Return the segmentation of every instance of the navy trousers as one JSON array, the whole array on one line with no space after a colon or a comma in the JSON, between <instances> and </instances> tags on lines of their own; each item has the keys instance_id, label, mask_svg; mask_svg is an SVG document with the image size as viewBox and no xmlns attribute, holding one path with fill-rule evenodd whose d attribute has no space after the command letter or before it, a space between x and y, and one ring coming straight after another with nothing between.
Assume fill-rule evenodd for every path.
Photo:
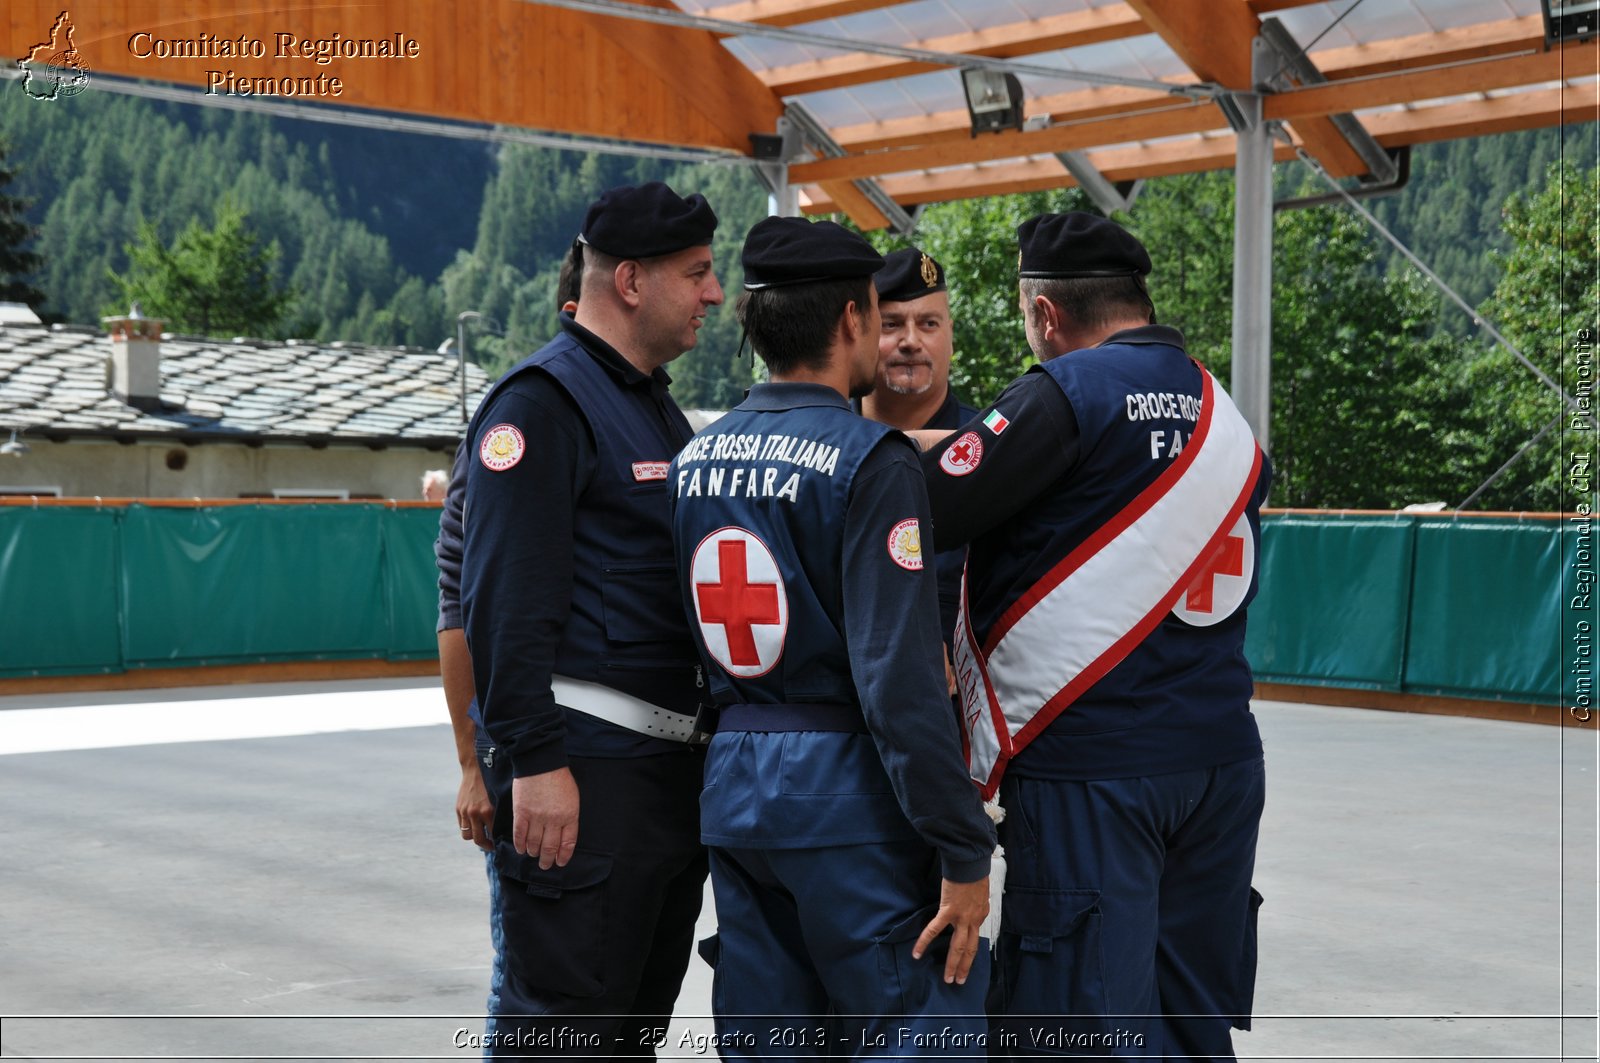
<instances>
[{"instance_id":1,"label":"navy trousers","mask_svg":"<svg viewBox=\"0 0 1600 1063\"><path fill-rule=\"evenodd\" d=\"M1256 959L1256 911L1261 899L1251 886L1259 824L1264 802L1264 763L1259 757L1210 769L1141 778L1067 782L1007 775L1000 790L1006 817L999 830L1009 867L990 999L992 1051L1000 1055L1054 1054L1127 1057L1156 1056L1172 1060L1233 1060L1230 1026L1248 1030Z\"/></svg>"},{"instance_id":2,"label":"navy trousers","mask_svg":"<svg viewBox=\"0 0 1600 1063\"><path fill-rule=\"evenodd\" d=\"M912 959L912 947L937 910L940 884L936 855L922 842L881 843L806 849L711 849L712 878L719 923L718 935L702 943L702 954L714 966L713 1001L719 1055L725 1060L984 1055L987 1022L983 1012L988 958L980 954L964 986L942 980L949 938L948 931L919 959Z\"/></svg>"},{"instance_id":3,"label":"navy trousers","mask_svg":"<svg viewBox=\"0 0 1600 1063\"><path fill-rule=\"evenodd\" d=\"M699 841L699 807L703 754L688 752L626 759L570 758L580 795L579 841L569 865L540 871L536 855L517 855L509 841L512 812L509 794L496 794L497 911L505 967L492 1002L493 1059L653 1057L656 1041L664 1035L690 958L707 870L706 851Z\"/></svg>"}]
</instances>

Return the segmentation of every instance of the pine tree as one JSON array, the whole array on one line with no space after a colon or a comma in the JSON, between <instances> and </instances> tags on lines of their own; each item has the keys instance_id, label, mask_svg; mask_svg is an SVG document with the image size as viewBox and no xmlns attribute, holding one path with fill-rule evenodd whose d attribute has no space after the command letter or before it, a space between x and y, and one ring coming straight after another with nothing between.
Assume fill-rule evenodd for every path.
<instances>
[{"instance_id":1,"label":"pine tree","mask_svg":"<svg viewBox=\"0 0 1600 1063\"><path fill-rule=\"evenodd\" d=\"M25 303L36 308L45 301L45 295L26 280L28 276L37 273L44 263L42 257L27 247L37 234L37 229L28 223L24 215L28 205L26 201L5 191L13 179L13 172L6 163L7 145L0 140L0 301Z\"/></svg>"},{"instance_id":2,"label":"pine tree","mask_svg":"<svg viewBox=\"0 0 1600 1063\"><path fill-rule=\"evenodd\" d=\"M200 333L261 335L272 331L295 297L292 291L279 287L272 278L272 264L280 251L275 243L262 248L256 233L250 228L244 211L226 202L217 209L214 225L209 230L193 220L169 249L161 240L154 224L142 225L138 242L128 246L129 266L126 273L111 275L121 293L121 308L138 300L148 315L166 320L175 329Z\"/></svg>"}]
</instances>

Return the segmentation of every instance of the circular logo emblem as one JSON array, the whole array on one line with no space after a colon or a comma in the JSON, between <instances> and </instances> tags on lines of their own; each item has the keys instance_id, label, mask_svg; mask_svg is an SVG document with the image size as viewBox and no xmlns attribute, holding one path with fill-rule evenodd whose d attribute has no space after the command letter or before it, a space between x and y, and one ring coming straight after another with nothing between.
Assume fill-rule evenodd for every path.
<instances>
[{"instance_id":1,"label":"circular logo emblem","mask_svg":"<svg viewBox=\"0 0 1600 1063\"><path fill-rule=\"evenodd\" d=\"M1199 570L1196 578L1174 604L1173 614L1189 625L1203 627L1218 624L1235 613L1243 603L1249 590L1256 563L1254 538L1247 517L1243 514Z\"/></svg>"},{"instance_id":2,"label":"circular logo emblem","mask_svg":"<svg viewBox=\"0 0 1600 1063\"><path fill-rule=\"evenodd\" d=\"M517 465L524 455L526 448L524 437L517 428L509 424L499 424L486 431L480 444L480 459L485 467L497 472L505 471Z\"/></svg>"},{"instance_id":3,"label":"circular logo emblem","mask_svg":"<svg viewBox=\"0 0 1600 1063\"><path fill-rule=\"evenodd\" d=\"M90 71L79 52L74 49L57 52L49 57L47 79L53 86L53 95L59 99L76 95L85 89L90 78Z\"/></svg>"},{"instance_id":4,"label":"circular logo emblem","mask_svg":"<svg viewBox=\"0 0 1600 1063\"><path fill-rule=\"evenodd\" d=\"M706 536L694 550L690 570L693 600L702 640L711 657L732 676L751 678L765 675L777 665L782 655L790 615L782 576L773 553L759 537L743 528L725 527Z\"/></svg>"},{"instance_id":5,"label":"circular logo emblem","mask_svg":"<svg viewBox=\"0 0 1600 1063\"><path fill-rule=\"evenodd\" d=\"M984 447L981 439L975 432L967 432L947 447L940 459L940 467L948 474L954 476L968 475L977 468L981 460Z\"/></svg>"},{"instance_id":6,"label":"circular logo emblem","mask_svg":"<svg viewBox=\"0 0 1600 1063\"><path fill-rule=\"evenodd\" d=\"M918 519L913 518L900 521L894 526L889 535L887 544L890 557L899 566L911 571L920 571L924 566Z\"/></svg>"}]
</instances>

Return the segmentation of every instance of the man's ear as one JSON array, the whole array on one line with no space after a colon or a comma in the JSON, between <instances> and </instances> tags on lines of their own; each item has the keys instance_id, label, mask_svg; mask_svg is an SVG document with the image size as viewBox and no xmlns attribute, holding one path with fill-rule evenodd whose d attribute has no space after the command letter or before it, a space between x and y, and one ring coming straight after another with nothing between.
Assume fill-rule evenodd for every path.
<instances>
[{"instance_id":1,"label":"man's ear","mask_svg":"<svg viewBox=\"0 0 1600 1063\"><path fill-rule=\"evenodd\" d=\"M623 260L618 265L613 275L613 284L620 299L630 307L638 307L642 300L643 267L637 260Z\"/></svg>"},{"instance_id":2,"label":"man's ear","mask_svg":"<svg viewBox=\"0 0 1600 1063\"><path fill-rule=\"evenodd\" d=\"M1039 295L1034 298L1034 309L1038 317L1040 335L1047 342L1061 333L1062 321L1060 308L1044 295Z\"/></svg>"},{"instance_id":3,"label":"man's ear","mask_svg":"<svg viewBox=\"0 0 1600 1063\"><path fill-rule=\"evenodd\" d=\"M841 316L838 328L840 337L847 347L852 347L860 338L864 332L866 315L853 299L847 302Z\"/></svg>"}]
</instances>

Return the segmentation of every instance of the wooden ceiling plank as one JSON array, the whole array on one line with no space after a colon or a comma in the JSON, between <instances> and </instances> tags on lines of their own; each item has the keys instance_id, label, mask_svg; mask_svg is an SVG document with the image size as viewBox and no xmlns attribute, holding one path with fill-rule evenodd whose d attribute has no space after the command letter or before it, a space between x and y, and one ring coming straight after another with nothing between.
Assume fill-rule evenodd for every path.
<instances>
[{"instance_id":1,"label":"wooden ceiling plank","mask_svg":"<svg viewBox=\"0 0 1600 1063\"><path fill-rule=\"evenodd\" d=\"M797 25L900 5L908 0L746 0L742 2L720 5L702 12L707 17L778 27Z\"/></svg>"},{"instance_id":2,"label":"wooden ceiling plank","mask_svg":"<svg viewBox=\"0 0 1600 1063\"><path fill-rule=\"evenodd\" d=\"M1414 35L1365 45L1325 49L1311 54L1312 61L1331 81L1542 48L1542 19L1536 15L1444 31L1437 34ZM831 131L839 144L851 153L971 139L970 119L965 109L907 118L837 127ZM1029 114L1049 114L1054 122L1100 118L1167 105L1172 97L1148 90L1118 86L1098 86L1088 90L1038 97L1027 102Z\"/></svg>"},{"instance_id":3,"label":"wooden ceiling plank","mask_svg":"<svg viewBox=\"0 0 1600 1063\"><path fill-rule=\"evenodd\" d=\"M910 47L952 54L1012 58L1125 38L1147 32L1139 16L1125 2L909 43ZM763 71L757 76L778 95L785 97L876 81L888 80L949 67L861 53L853 53Z\"/></svg>"},{"instance_id":4,"label":"wooden ceiling plank","mask_svg":"<svg viewBox=\"0 0 1600 1063\"><path fill-rule=\"evenodd\" d=\"M1440 69L1403 72L1357 81L1343 81L1271 96L1263 108L1268 118L1296 121L1307 117L1425 100L1597 74L1600 52L1588 42L1575 42L1559 49L1528 55L1484 60Z\"/></svg>"},{"instance_id":5,"label":"wooden ceiling plank","mask_svg":"<svg viewBox=\"0 0 1600 1063\"><path fill-rule=\"evenodd\" d=\"M844 212L860 229L871 231L887 228L889 224L887 217L851 181L822 182L821 189L835 205L835 210Z\"/></svg>"},{"instance_id":6,"label":"wooden ceiling plank","mask_svg":"<svg viewBox=\"0 0 1600 1063\"><path fill-rule=\"evenodd\" d=\"M837 127L830 131L841 147L852 153L907 147L937 142L971 140L970 116L963 110ZM1175 102L1175 97L1150 90L1119 86L1098 86L1087 90L1036 98L1028 102L1026 109L1029 114L1049 114L1053 122L1089 120L1169 106Z\"/></svg>"},{"instance_id":7,"label":"wooden ceiling plank","mask_svg":"<svg viewBox=\"0 0 1600 1063\"><path fill-rule=\"evenodd\" d=\"M1317 67L1329 80L1377 75L1424 65L1471 60L1529 50L1543 50L1543 20L1538 14L1523 17L1454 28L1434 33L1412 35L1358 45L1323 49L1309 55Z\"/></svg>"},{"instance_id":8,"label":"wooden ceiling plank","mask_svg":"<svg viewBox=\"0 0 1600 1063\"><path fill-rule=\"evenodd\" d=\"M1465 101L1368 116L1365 123L1381 145L1390 147L1600 120L1600 103L1591 89L1551 88L1482 100ZM884 191L906 206L1067 186L1071 179L1055 160L1030 159L1008 164L888 178L881 183ZM1117 181L1231 167L1235 138L1223 136L1145 147L1114 148L1089 153L1089 160L1110 180ZM815 197L806 212L825 213L838 209L825 197ZM1294 158L1292 151L1280 145L1277 154L1280 161Z\"/></svg>"},{"instance_id":9,"label":"wooden ceiling plank","mask_svg":"<svg viewBox=\"0 0 1600 1063\"><path fill-rule=\"evenodd\" d=\"M1202 4L1187 0L1129 0L1137 11L1201 80L1214 82L1232 89L1245 90L1253 86L1251 62L1253 40L1259 32L1260 20L1254 11L1236 0L1217 0ZM1348 176L1366 173L1365 163L1324 113L1296 123L1294 131L1324 166L1336 176Z\"/></svg>"}]
</instances>

